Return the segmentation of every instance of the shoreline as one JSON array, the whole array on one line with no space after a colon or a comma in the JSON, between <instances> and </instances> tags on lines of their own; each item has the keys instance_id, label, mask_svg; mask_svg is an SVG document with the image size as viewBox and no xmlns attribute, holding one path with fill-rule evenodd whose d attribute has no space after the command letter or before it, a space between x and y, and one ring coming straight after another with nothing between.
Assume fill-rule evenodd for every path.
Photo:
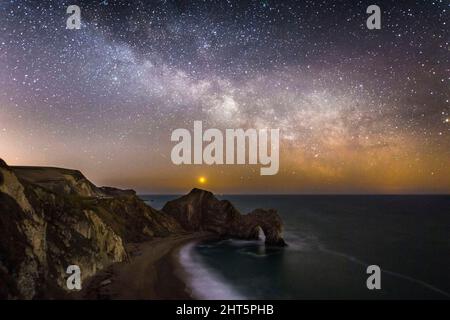
<instances>
[{"instance_id":1,"label":"shoreline","mask_svg":"<svg viewBox=\"0 0 450 320\"><path fill-rule=\"evenodd\" d=\"M193 239L187 240L172 248L169 253L164 256L157 262L158 275L156 282L156 287L158 288L161 298L157 299L172 300L193 300L197 299L193 294L192 289L188 284L190 275L188 273L184 268L180 260L180 251L186 246L190 244L195 244L205 240L218 238L217 236L210 233L205 234L205 235L197 237Z\"/></svg>"},{"instance_id":2,"label":"shoreline","mask_svg":"<svg viewBox=\"0 0 450 320\"><path fill-rule=\"evenodd\" d=\"M196 242L217 237L209 232L197 232L194 233L157 238L141 243L130 244L126 247L130 257L130 261L115 263L100 271L90 278L85 280L85 284L80 292L72 296L75 299L96 300L100 299L109 300L187 300L194 299L187 284L187 275L183 269L179 260L179 253L182 247L191 242Z\"/></svg>"}]
</instances>

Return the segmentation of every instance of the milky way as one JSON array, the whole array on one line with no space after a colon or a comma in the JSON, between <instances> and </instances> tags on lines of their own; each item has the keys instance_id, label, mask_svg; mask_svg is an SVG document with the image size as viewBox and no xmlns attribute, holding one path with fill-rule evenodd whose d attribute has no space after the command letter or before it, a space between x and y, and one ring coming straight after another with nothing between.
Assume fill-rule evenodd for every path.
<instances>
[{"instance_id":1,"label":"milky way","mask_svg":"<svg viewBox=\"0 0 450 320\"><path fill-rule=\"evenodd\" d=\"M129 1L1 1L0 6L0 154L10 164L59 166L79 168L96 183L136 188L142 192L183 192L194 186L199 175L208 176L209 189L217 192L332 193L386 192L390 193L427 192L450 192L449 15L449 2L443 1ZM280 171L276 177L259 177L259 168L250 166L174 166L170 160L170 133L177 128L192 128L193 120L202 120L205 127L226 128L281 128ZM82 25L80 30L66 30L66 7L72 4L80 5ZM382 13L381 30L368 30L366 8L372 4L380 5Z\"/></svg>"}]
</instances>

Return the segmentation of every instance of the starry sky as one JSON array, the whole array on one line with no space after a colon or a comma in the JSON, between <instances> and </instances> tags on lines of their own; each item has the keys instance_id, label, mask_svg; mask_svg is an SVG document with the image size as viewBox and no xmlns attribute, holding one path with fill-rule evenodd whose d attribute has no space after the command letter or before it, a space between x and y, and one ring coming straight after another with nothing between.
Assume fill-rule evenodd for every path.
<instances>
[{"instance_id":1,"label":"starry sky","mask_svg":"<svg viewBox=\"0 0 450 320\"><path fill-rule=\"evenodd\" d=\"M201 187L220 193L450 193L449 2L444 0L397 1L320 1L224 1L0 1L0 156L11 165L36 165L78 168L96 184L135 189L142 193L181 193L199 185L199 176L206 178ZM221 166L194 165L177 167L170 161L170 152L175 143L170 141L171 132L177 128L193 129L193 120L202 120L204 128L280 128L280 172L273 176L260 176L260 166L249 165ZM66 30L66 7L73 4L81 6L81 30ZM381 30L368 30L366 8L372 4L380 5L382 13Z\"/></svg>"}]
</instances>

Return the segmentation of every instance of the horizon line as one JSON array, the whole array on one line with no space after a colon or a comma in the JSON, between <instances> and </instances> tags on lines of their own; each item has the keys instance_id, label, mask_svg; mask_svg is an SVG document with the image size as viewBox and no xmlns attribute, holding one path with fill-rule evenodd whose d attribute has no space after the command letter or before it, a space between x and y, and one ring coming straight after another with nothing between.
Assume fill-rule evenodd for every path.
<instances>
[{"instance_id":1,"label":"horizon line","mask_svg":"<svg viewBox=\"0 0 450 320\"><path fill-rule=\"evenodd\" d=\"M246 195L245 196L307 196L450 196L450 193L217 193L204 189L202 190L209 191L215 195L238 196ZM139 196L182 196L187 194L191 191L183 193L147 193L135 192Z\"/></svg>"}]
</instances>

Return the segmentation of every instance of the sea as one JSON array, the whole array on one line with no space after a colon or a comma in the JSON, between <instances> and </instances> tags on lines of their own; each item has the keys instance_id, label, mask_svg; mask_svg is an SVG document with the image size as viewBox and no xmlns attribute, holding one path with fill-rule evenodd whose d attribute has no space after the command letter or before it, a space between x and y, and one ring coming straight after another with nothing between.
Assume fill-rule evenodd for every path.
<instances>
[{"instance_id":1,"label":"sea","mask_svg":"<svg viewBox=\"0 0 450 320\"><path fill-rule=\"evenodd\" d=\"M288 245L284 248L265 247L263 232L258 241L249 241L230 239L187 244L180 251L180 261L188 276L188 284L194 297L201 299L450 299L450 195L444 195L228 195L221 195L219 199L228 199L243 215L257 208L276 208L284 221L284 238ZM147 195L141 197L151 206L160 210L167 201L177 198L177 195ZM372 273L367 270L371 264L380 267L379 288L369 289L366 282Z\"/></svg>"}]
</instances>

